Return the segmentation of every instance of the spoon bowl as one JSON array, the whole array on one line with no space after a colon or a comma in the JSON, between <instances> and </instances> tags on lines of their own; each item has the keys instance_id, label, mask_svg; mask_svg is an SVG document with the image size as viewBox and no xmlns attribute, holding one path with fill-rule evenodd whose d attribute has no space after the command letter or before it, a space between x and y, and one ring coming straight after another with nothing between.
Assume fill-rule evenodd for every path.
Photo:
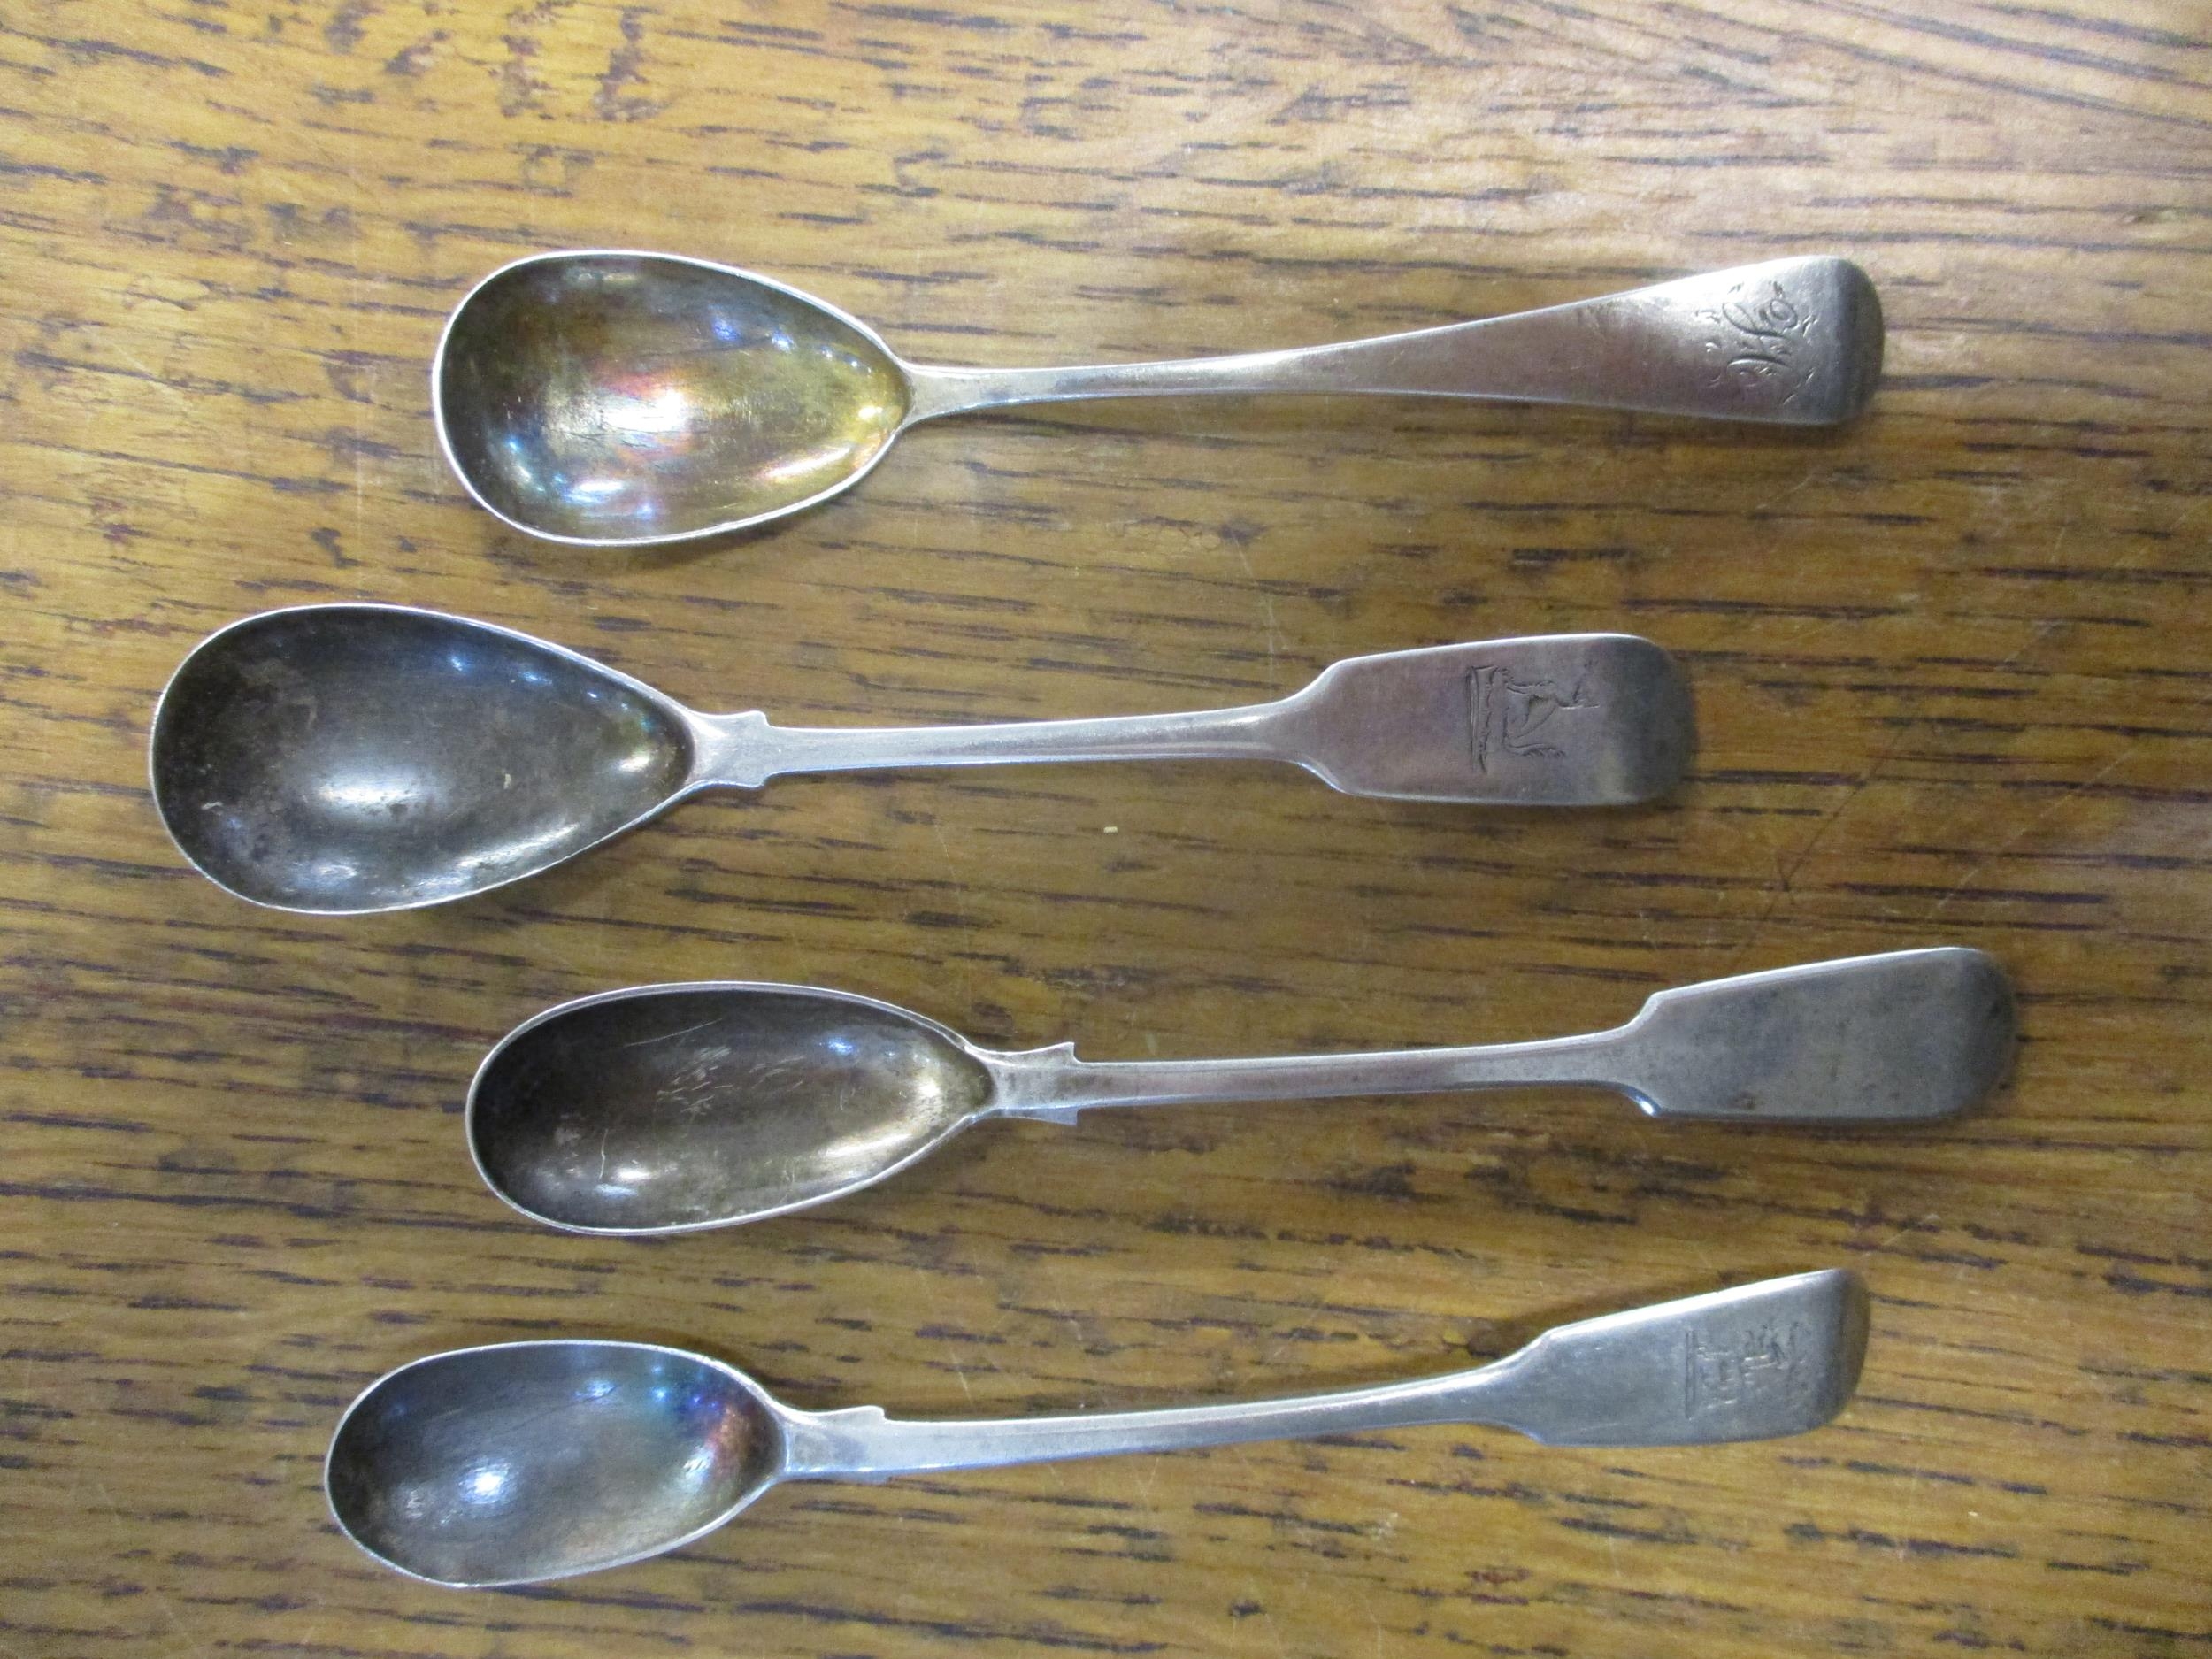
<instances>
[{"instance_id":1,"label":"spoon bowl","mask_svg":"<svg viewBox=\"0 0 2212 1659\"><path fill-rule=\"evenodd\" d=\"M228 890L265 905L311 913L350 913L412 907L458 897L546 869L654 813L686 784L695 746L682 710L652 689L578 655L501 628L403 607L351 604L282 610L247 618L203 641L172 678L155 715L150 749L152 792L172 839L196 866Z\"/></svg>"},{"instance_id":2,"label":"spoon bowl","mask_svg":"<svg viewBox=\"0 0 2212 1659\"><path fill-rule=\"evenodd\" d=\"M432 1356L389 1373L355 1402L335 1430L326 1463L326 1494L342 1527L364 1548L393 1570L447 1586L473 1586L568 1576L658 1554L714 1529L773 1483L785 1458L782 1421L744 1374L694 1353L639 1343L541 1341L476 1348Z\"/></svg>"},{"instance_id":3,"label":"spoon bowl","mask_svg":"<svg viewBox=\"0 0 2212 1659\"><path fill-rule=\"evenodd\" d=\"M955 1032L887 1004L840 993L767 986L734 996L724 986L697 985L640 997L619 992L566 1004L518 1028L486 1059L469 1094L470 1148L486 1183L525 1211L580 1231L622 1233L713 1225L735 1210L757 1217L803 1207L891 1175L956 1133L990 1102L992 1073Z\"/></svg>"},{"instance_id":4,"label":"spoon bowl","mask_svg":"<svg viewBox=\"0 0 2212 1659\"><path fill-rule=\"evenodd\" d=\"M597 545L675 539L798 510L849 486L877 464L906 416L911 398L906 374L882 342L860 321L769 279L667 256L611 253L531 258L503 267L473 291L450 318L435 360L432 396L442 441L454 470L480 503L503 519L547 539Z\"/></svg>"}]
</instances>

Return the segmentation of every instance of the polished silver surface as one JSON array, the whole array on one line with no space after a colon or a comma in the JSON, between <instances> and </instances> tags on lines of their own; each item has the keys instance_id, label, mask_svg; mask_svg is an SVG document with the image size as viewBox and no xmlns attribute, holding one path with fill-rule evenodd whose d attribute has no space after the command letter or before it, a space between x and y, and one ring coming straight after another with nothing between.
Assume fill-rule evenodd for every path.
<instances>
[{"instance_id":1,"label":"polished silver surface","mask_svg":"<svg viewBox=\"0 0 2212 1659\"><path fill-rule=\"evenodd\" d=\"M616 1341L536 1340L432 1355L385 1375L354 1401L336 1428L326 1464L326 1489L339 1527L380 1563L411 1576L458 1588L530 1583L615 1567L683 1546L730 1519L780 1479L886 1477L1447 1423L1486 1424L1556 1446L1620 1448L1716 1444L1799 1434L1827 1424L1848 1402L1860 1373L1867 1333L1866 1294L1850 1272L1827 1269L1558 1326L1495 1363L1416 1381L1277 1400L991 1421L903 1421L872 1406L812 1413L785 1405L734 1367L672 1348Z\"/></svg>"},{"instance_id":2,"label":"polished silver surface","mask_svg":"<svg viewBox=\"0 0 2212 1659\"><path fill-rule=\"evenodd\" d=\"M555 541L597 546L646 546L739 530L814 505L864 477L907 426L949 414L1056 401L1186 394L1358 393L1555 403L1772 424L1825 426L1863 409L1880 374L1884 327L1875 288L1858 266L1830 256L1776 260L1515 315L1339 344L1192 360L1002 370L905 364L859 319L773 280L707 261L639 251L593 250L533 255L492 273L457 306L438 346L431 392L439 438L456 472L480 503L516 528Z\"/></svg>"},{"instance_id":3,"label":"polished silver surface","mask_svg":"<svg viewBox=\"0 0 2212 1659\"><path fill-rule=\"evenodd\" d=\"M544 870L709 787L757 787L778 774L892 767L1095 760L1244 758L1294 762L1348 795L1523 807L1624 805L1661 795L1681 780L1692 749L1690 694L1674 661L1650 641L1619 634L1558 635L1454 645L1345 659L1293 695L1268 703L1199 712L947 727L783 728L757 712L704 715L580 654L494 625L406 607L345 603L267 611L222 629L194 649L171 679L153 719L150 764L154 796L170 835L196 867L238 896L279 909L327 915L405 909L468 896Z\"/></svg>"},{"instance_id":4,"label":"polished silver surface","mask_svg":"<svg viewBox=\"0 0 2212 1659\"><path fill-rule=\"evenodd\" d=\"M995 1115L1070 1121L1082 1108L1231 1100L1310 1099L1563 1083L1613 1088L1632 1097L1648 1116L1763 1123L1894 1124L1942 1118L1982 1100L2004 1076L2016 1040L2011 988L1999 964L1977 949L1935 948L1794 966L1659 992L1627 1025L1594 1034L1506 1045L1261 1058L1085 1063L1068 1044L1011 1054L979 1048L944 1025L873 999L815 987L741 982L650 986L588 997L544 1011L508 1035L488 1056L470 1088L465 1120L472 1156L491 1189L525 1215L569 1231L641 1235L734 1225L818 1204L887 1178L973 1123Z\"/></svg>"}]
</instances>

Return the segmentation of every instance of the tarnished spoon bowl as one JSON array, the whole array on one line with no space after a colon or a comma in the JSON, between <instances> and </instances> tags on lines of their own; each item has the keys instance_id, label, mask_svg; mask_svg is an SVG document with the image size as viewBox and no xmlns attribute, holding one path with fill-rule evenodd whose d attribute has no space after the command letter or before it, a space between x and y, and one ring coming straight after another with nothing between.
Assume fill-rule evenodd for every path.
<instances>
[{"instance_id":1,"label":"tarnished spoon bowl","mask_svg":"<svg viewBox=\"0 0 2212 1659\"><path fill-rule=\"evenodd\" d=\"M463 1349L396 1370L357 1400L334 1434L325 1468L327 1499L348 1534L382 1562L406 1574L452 1586L556 1578L672 1549L719 1525L775 1480L784 1458L784 1430L772 1408L742 1372L686 1350L635 1343L544 1341Z\"/></svg>"},{"instance_id":2,"label":"tarnished spoon bowl","mask_svg":"<svg viewBox=\"0 0 2212 1659\"><path fill-rule=\"evenodd\" d=\"M858 319L768 279L664 255L545 257L512 265L489 277L453 315L437 357L433 398L440 433L454 470L482 503L504 519L550 539L597 542L649 541L781 515L848 487L875 465L908 415L908 377L882 342Z\"/></svg>"},{"instance_id":3,"label":"tarnished spoon bowl","mask_svg":"<svg viewBox=\"0 0 2212 1659\"><path fill-rule=\"evenodd\" d=\"M914 1162L993 1109L1001 1092L987 1057L948 1027L894 1005L818 987L703 983L611 994L564 1005L513 1033L484 1061L467 1098L469 1148L488 1186L531 1217L589 1231L656 1231L754 1219L812 1205L879 1181Z\"/></svg>"},{"instance_id":4,"label":"tarnished spoon bowl","mask_svg":"<svg viewBox=\"0 0 2212 1659\"><path fill-rule=\"evenodd\" d=\"M260 903L318 914L414 907L466 895L552 865L657 810L691 775L694 741L680 709L645 687L574 653L502 629L404 607L325 606L262 613L210 637L176 671L157 711L150 752L153 795L173 839L195 865L223 887Z\"/></svg>"}]
</instances>

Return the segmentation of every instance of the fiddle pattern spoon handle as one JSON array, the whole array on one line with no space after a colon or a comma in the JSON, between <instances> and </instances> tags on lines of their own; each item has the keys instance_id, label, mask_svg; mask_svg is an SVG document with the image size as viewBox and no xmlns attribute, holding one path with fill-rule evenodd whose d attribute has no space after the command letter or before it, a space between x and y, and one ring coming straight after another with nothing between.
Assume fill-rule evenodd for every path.
<instances>
[{"instance_id":1,"label":"fiddle pattern spoon handle","mask_svg":"<svg viewBox=\"0 0 2212 1659\"><path fill-rule=\"evenodd\" d=\"M1660 796L1680 781L1693 746L1690 695L1678 667L1660 647L1632 634L1550 635L1436 647L1340 660L1297 693L1271 703L1197 712L969 726L898 728L794 728L773 726L760 713L692 717L703 740L695 777L749 788L780 773L909 766L1175 758L1270 758L1298 764L1344 793L1385 798L1546 806L1624 805Z\"/></svg>"},{"instance_id":2,"label":"fiddle pattern spoon handle","mask_svg":"<svg viewBox=\"0 0 2212 1659\"><path fill-rule=\"evenodd\" d=\"M1374 1052L1219 1059L1082 1062L1070 1045L985 1056L996 1079L995 1113L1068 1122L1083 1108L1209 1102L1334 1098L1545 1085L1588 1085L1618 1090L1652 1118L1855 1124L1925 1121L1950 1116L1985 1098L2008 1069L2017 1035L2009 978L1993 956L1970 948L1938 947L1803 964L1676 987L1655 994L1631 1023L1611 1030L1540 1041Z\"/></svg>"},{"instance_id":3,"label":"fiddle pattern spoon handle","mask_svg":"<svg viewBox=\"0 0 2212 1659\"><path fill-rule=\"evenodd\" d=\"M874 1407L789 1416L786 1476L868 1479L1135 1452L1153 1452L1443 1423L1477 1423L1517 1431L1544 1444L1592 1447L1678 1446L1766 1439L1807 1432L1830 1420L1847 1401L1857 1380L1868 1324L1864 1290L1847 1271L1825 1269L1554 1327L1516 1353L1483 1367L1417 1381L1269 1400L1131 1412L945 1422L894 1420Z\"/></svg>"},{"instance_id":4,"label":"fiddle pattern spoon handle","mask_svg":"<svg viewBox=\"0 0 2212 1659\"><path fill-rule=\"evenodd\" d=\"M1842 258L1815 256L1738 267L1594 299L1477 321L1324 346L1177 361L1002 370L907 365L914 395L909 421L1012 404L1144 396L1272 393L1411 395L1556 403L1786 425L1829 425L1850 419L1867 404L1879 375L1884 332L1877 292L1862 269Z\"/></svg>"}]
</instances>

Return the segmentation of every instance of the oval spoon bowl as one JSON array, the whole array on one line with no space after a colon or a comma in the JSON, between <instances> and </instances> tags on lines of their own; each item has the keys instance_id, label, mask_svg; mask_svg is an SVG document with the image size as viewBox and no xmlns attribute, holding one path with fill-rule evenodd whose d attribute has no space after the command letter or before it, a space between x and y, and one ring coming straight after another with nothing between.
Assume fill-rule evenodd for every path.
<instances>
[{"instance_id":1,"label":"oval spoon bowl","mask_svg":"<svg viewBox=\"0 0 2212 1659\"><path fill-rule=\"evenodd\" d=\"M325 1493L339 1526L380 1562L410 1577L455 1587L486 1587L599 1571L660 1553L717 1528L773 1481L783 1463L782 1426L748 1378L695 1353L645 1344L548 1340L487 1346L433 1356L389 1373L356 1400L337 1426L326 1460Z\"/></svg>"},{"instance_id":2,"label":"oval spoon bowl","mask_svg":"<svg viewBox=\"0 0 2212 1659\"><path fill-rule=\"evenodd\" d=\"M554 865L657 812L690 775L694 745L682 711L650 688L583 657L497 626L403 607L350 603L279 610L246 618L204 640L173 675L155 712L150 746L150 786L165 829L189 863L231 892L263 905L318 915L407 909L464 896Z\"/></svg>"},{"instance_id":3,"label":"oval spoon bowl","mask_svg":"<svg viewBox=\"0 0 2212 1659\"><path fill-rule=\"evenodd\" d=\"M628 546L737 530L805 508L853 486L879 460L910 408L908 378L884 342L861 321L770 278L677 255L608 250L534 255L495 270L465 297L449 319L433 369L433 415L449 462L474 499L507 524L542 539L579 545Z\"/></svg>"},{"instance_id":4,"label":"oval spoon bowl","mask_svg":"<svg viewBox=\"0 0 2212 1659\"><path fill-rule=\"evenodd\" d=\"M980 1114L994 1093L991 1075L955 1032L905 1010L861 996L756 983L734 997L728 982L613 992L551 1009L511 1033L484 1060L469 1091L464 1122L477 1169L491 1189L524 1215L565 1230L588 1233L682 1232L723 1225L733 1204L753 1217L783 1213L883 1179L929 1152Z\"/></svg>"}]
</instances>

